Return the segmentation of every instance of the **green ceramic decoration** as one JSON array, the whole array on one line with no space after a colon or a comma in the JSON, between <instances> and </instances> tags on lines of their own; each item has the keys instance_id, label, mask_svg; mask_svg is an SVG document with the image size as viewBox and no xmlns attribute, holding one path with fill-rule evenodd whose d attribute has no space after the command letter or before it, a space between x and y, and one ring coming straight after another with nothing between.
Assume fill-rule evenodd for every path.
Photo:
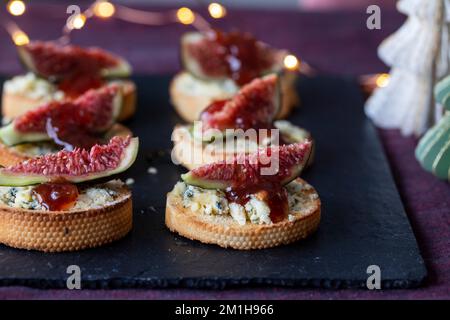
<instances>
[{"instance_id":1,"label":"green ceramic decoration","mask_svg":"<svg viewBox=\"0 0 450 320\"><path fill-rule=\"evenodd\" d=\"M432 173L440 179L449 180L450 182L450 76L447 76L436 85L434 89L434 94L436 101L442 105L445 110L445 113L441 120L424 135L420 140L416 150L416 157L424 169Z\"/></svg>"},{"instance_id":2,"label":"green ceramic decoration","mask_svg":"<svg viewBox=\"0 0 450 320\"><path fill-rule=\"evenodd\" d=\"M449 75L437 84L434 91L436 101L441 104L446 111L443 117L435 126L428 130L424 136L420 140L415 152L417 159L425 170L431 172L440 179L446 179L450 181L450 75Z\"/></svg>"}]
</instances>

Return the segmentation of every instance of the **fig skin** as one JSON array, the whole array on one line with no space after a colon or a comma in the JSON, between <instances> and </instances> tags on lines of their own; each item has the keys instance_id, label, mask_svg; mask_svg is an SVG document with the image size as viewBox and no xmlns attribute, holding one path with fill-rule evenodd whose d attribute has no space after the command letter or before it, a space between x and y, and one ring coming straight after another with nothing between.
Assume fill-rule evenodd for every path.
<instances>
[{"instance_id":1,"label":"fig skin","mask_svg":"<svg viewBox=\"0 0 450 320\"><path fill-rule=\"evenodd\" d=\"M59 129L59 135L63 134L64 130L68 131L65 136L70 138L71 132L82 132L94 136L104 133L111 128L122 110L124 103L122 85L113 83L99 89L91 89L73 101L53 101L28 111L0 129L0 138L5 145L10 146L27 142L47 141L51 140L48 130L47 123L50 118L51 124Z\"/></svg>"},{"instance_id":2,"label":"fig skin","mask_svg":"<svg viewBox=\"0 0 450 320\"><path fill-rule=\"evenodd\" d=\"M77 183L89 181L111 176L122 172L128 169L134 162L138 152L139 142L138 138L124 137L114 136L107 145L95 145L89 150L76 149L70 152L63 150L55 153L29 159L18 164L8 167L0 169L0 186L24 186L49 182L62 181Z\"/></svg>"},{"instance_id":3,"label":"fig skin","mask_svg":"<svg viewBox=\"0 0 450 320\"><path fill-rule=\"evenodd\" d=\"M231 160L222 161L206 165L196 168L181 176L182 180L187 184L200 187L206 189L213 189L226 190L229 188L243 188L266 183L285 185L298 177L308 162L311 152L312 144L311 140L306 142L280 146L269 147L252 154L244 155L237 155ZM264 175L263 169L270 168L270 164L266 166L266 160L275 154L274 160L278 162L278 169L275 174L270 174Z\"/></svg>"},{"instance_id":4,"label":"fig skin","mask_svg":"<svg viewBox=\"0 0 450 320\"><path fill-rule=\"evenodd\" d=\"M227 129L240 129L244 130L251 129L268 129L272 127L272 123L279 112L281 102L279 78L276 74L271 74L263 77L255 79L240 89L238 93L231 99L214 102L204 110L200 117L203 124L203 129L205 132L210 129L216 129L223 132Z\"/></svg>"},{"instance_id":5,"label":"fig skin","mask_svg":"<svg viewBox=\"0 0 450 320\"><path fill-rule=\"evenodd\" d=\"M84 48L72 45L62 46L50 41L33 41L26 45L17 47L19 58L26 69L42 77L51 81L58 81L71 75L73 72L83 70L85 73L96 74L103 78L112 78L127 77L131 75L131 67L125 60L117 56L99 48L91 47Z\"/></svg>"}]
</instances>

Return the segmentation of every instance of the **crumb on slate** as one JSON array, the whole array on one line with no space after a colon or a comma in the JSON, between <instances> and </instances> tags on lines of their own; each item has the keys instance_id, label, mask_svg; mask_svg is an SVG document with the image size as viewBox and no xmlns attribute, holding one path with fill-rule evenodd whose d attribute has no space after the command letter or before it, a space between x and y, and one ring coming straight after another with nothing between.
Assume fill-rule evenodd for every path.
<instances>
[{"instance_id":1,"label":"crumb on slate","mask_svg":"<svg viewBox=\"0 0 450 320\"><path fill-rule=\"evenodd\" d=\"M149 174L157 174L158 172L158 170L154 167L149 167L147 171Z\"/></svg>"}]
</instances>

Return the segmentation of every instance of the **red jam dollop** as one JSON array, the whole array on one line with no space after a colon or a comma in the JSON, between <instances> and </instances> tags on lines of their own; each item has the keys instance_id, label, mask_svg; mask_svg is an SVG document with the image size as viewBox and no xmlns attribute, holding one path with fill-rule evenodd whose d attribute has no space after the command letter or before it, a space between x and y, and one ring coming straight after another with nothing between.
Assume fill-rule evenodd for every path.
<instances>
[{"instance_id":1,"label":"red jam dollop","mask_svg":"<svg viewBox=\"0 0 450 320\"><path fill-rule=\"evenodd\" d=\"M206 38L200 44L196 43L189 46L190 53L199 63L204 73L211 76L221 76L226 75L232 79L241 86L260 76L273 65L275 59L272 50L256 40L251 34L234 31L227 33L222 32L218 30L211 30L206 34Z\"/></svg>"},{"instance_id":2,"label":"red jam dollop","mask_svg":"<svg viewBox=\"0 0 450 320\"><path fill-rule=\"evenodd\" d=\"M249 187L236 187L226 190L226 196L228 201L237 203L243 206L249 201L251 195L255 195L260 200L264 201L268 206L270 210L270 218L273 223L276 223L282 221L287 218L289 210L287 192L285 188L279 184L273 183L265 183L267 184Z\"/></svg>"},{"instance_id":3,"label":"red jam dollop","mask_svg":"<svg viewBox=\"0 0 450 320\"><path fill-rule=\"evenodd\" d=\"M33 192L40 204L49 210L53 211L57 211L68 210L73 207L77 199L79 194L77 186L73 184L69 183L45 183L39 185L33 189Z\"/></svg>"}]
</instances>

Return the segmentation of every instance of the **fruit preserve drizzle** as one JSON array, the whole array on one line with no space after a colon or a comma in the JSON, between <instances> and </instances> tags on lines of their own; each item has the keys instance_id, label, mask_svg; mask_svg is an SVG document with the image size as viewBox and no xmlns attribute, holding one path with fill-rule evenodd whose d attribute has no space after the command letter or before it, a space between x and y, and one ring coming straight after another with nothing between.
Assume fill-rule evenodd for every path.
<instances>
[{"instance_id":1,"label":"fruit preserve drizzle","mask_svg":"<svg viewBox=\"0 0 450 320\"><path fill-rule=\"evenodd\" d=\"M77 199L79 194L77 186L73 184L69 183L62 182L60 183L45 183L39 185L33 189L33 193L36 197L41 205L49 210L54 211L68 210L73 207Z\"/></svg>"},{"instance_id":2,"label":"fruit preserve drizzle","mask_svg":"<svg viewBox=\"0 0 450 320\"><path fill-rule=\"evenodd\" d=\"M63 146L65 150L71 151L78 147L84 149L88 149L97 144L101 144L104 142L102 137L91 132L88 132L85 128L76 125L56 126L53 125L50 117L47 121L46 131L49 137L58 145Z\"/></svg>"},{"instance_id":3,"label":"fruit preserve drizzle","mask_svg":"<svg viewBox=\"0 0 450 320\"><path fill-rule=\"evenodd\" d=\"M262 75L261 74L272 66L274 59L272 52L267 48L256 40L251 34L234 31L227 33L222 32L218 30L210 30L206 35L203 46L191 45L190 50L191 54L196 57L205 73L212 75L219 75L224 72L241 86Z\"/></svg>"},{"instance_id":4,"label":"fruit preserve drizzle","mask_svg":"<svg viewBox=\"0 0 450 320\"><path fill-rule=\"evenodd\" d=\"M226 190L226 196L228 201L237 203L243 206L250 200L250 196L255 194L259 195L260 200L263 200L268 206L270 210L270 219L274 224L283 220L287 217L289 209L288 204L287 192L285 188L279 184L275 183L266 183L261 185L249 187L234 187Z\"/></svg>"}]
</instances>

